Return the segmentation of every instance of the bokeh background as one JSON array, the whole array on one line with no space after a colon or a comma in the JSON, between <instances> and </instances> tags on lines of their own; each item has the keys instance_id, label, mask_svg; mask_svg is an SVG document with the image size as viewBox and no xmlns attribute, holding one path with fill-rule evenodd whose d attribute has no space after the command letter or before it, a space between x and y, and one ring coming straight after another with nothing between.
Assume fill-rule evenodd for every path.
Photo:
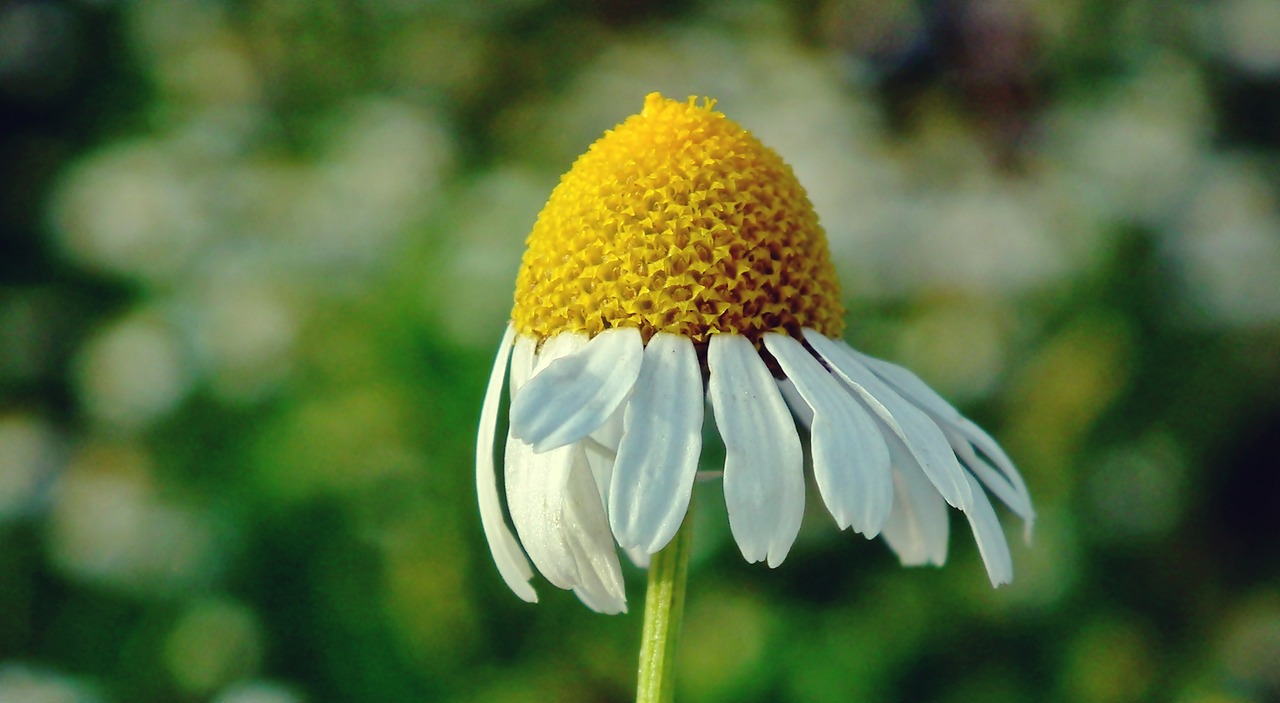
<instances>
[{"instance_id":1,"label":"bokeh background","mask_svg":"<svg viewBox=\"0 0 1280 703\"><path fill-rule=\"evenodd\" d=\"M4 0L0 11L0 703L628 701L633 691L644 573L627 568L631 615L603 617L539 580L540 605L523 604L502 585L478 529L471 446L483 388L508 311L523 240L560 173L604 130L640 109L644 94L707 95L791 162L821 215L844 283L851 344L910 366L1003 441L1029 482L1040 516L1030 547L1010 521L1016 582L993 592L959 515L945 569L901 569L882 543L836 531L813 493L800 541L779 570L741 563L712 484L702 486L678 694L685 701L1037 701L1218 703L1280 701L1280 4L1272 0L796 0L792 2L285 0Z\"/></svg>"}]
</instances>

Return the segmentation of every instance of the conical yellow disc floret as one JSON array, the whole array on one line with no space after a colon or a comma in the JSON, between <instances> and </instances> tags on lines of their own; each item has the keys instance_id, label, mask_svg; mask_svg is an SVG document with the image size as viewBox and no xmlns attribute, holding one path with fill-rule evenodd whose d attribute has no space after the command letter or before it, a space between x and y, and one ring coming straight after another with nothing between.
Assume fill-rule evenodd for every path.
<instances>
[{"instance_id":1,"label":"conical yellow disc floret","mask_svg":"<svg viewBox=\"0 0 1280 703\"><path fill-rule=\"evenodd\" d=\"M518 277L512 318L519 332L541 340L568 330L594 334L611 327L638 327L646 340L660 330L704 341L713 333L738 333L755 340L765 331L785 331L797 337L804 326L839 337L843 326L838 281L831 263L824 233L806 195L789 166L748 132L713 109L713 101L676 103L655 93L647 96L643 109L595 142L562 178L534 225Z\"/></svg>"}]
</instances>

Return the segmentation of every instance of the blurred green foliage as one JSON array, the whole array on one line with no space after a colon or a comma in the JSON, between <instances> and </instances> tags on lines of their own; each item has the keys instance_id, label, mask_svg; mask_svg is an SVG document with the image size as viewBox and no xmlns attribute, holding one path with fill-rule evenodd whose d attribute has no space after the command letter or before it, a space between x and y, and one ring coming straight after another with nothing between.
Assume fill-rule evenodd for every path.
<instances>
[{"instance_id":1,"label":"blurred green foliage","mask_svg":"<svg viewBox=\"0 0 1280 703\"><path fill-rule=\"evenodd\" d=\"M506 592L481 538L473 495L473 433L483 387L506 316L524 238L558 175L603 131L638 110L646 92L707 95L791 162L817 205L846 285L850 342L913 367L1000 438L1023 470L1041 516L1031 546L1014 545L1015 583L992 592L966 532L957 528L945 569L902 570L882 545L838 532L813 508L795 550L777 571L741 563L713 483L702 486L678 695L694 701L1168 701L1210 703L1280 701L1280 497L1274 477L1280 409L1280 8L1271 0L1210 0L1194 3L1016 0L737 2L403 2L139 0L131 3L10 0L0 10L0 702L625 701L632 695L643 574L628 570L631 615L601 617L543 581L534 607Z\"/></svg>"}]
</instances>

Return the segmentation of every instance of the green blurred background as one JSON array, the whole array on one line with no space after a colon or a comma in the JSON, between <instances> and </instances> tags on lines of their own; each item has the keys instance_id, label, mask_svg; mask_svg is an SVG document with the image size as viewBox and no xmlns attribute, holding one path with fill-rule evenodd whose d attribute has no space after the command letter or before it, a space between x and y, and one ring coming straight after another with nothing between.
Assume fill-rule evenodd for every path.
<instances>
[{"instance_id":1,"label":"green blurred background","mask_svg":"<svg viewBox=\"0 0 1280 703\"><path fill-rule=\"evenodd\" d=\"M524 237L559 175L604 130L640 109L644 94L707 95L792 163L826 226L849 306L847 339L857 347L911 366L1000 439L1023 470L1041 516L1030 547L1010 520L1016 581L993 592L959 515L945 569L902 569L881 542L837 532L814 494L799 543L777 571L741 562L712 483L702 486L678 694L685 701L1038 701L1223 703L1280 700L1280 9L1276 0L919 0L798 0L791 2L284 0L3 0L0 11L0 703L625 701L632 697L644 574L627 566L631 615L600 616L539 579L540 605L521 603L499 579L480 532L473 490L473 433L483 387L507 314Z\"/></svg>"}]
</instances>

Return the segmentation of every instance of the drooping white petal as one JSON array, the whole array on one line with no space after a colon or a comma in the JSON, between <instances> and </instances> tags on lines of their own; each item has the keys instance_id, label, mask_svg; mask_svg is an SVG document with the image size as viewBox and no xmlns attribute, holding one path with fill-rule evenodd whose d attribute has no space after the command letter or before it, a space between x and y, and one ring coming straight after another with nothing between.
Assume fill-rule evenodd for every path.
<instances>
[{"instance_id":1,"label":"drooping white petal","mask_svg":"<svg viewBox=\"0 0 1280 703\"><path fill-rule=\"evenodd\" d=\"M957 455L986 488L994 494L1019 516L1028 521L1034 520L1034 512L1031 505L1029 495L1019 492L1008 480L1004 474L992 467L990 463L976 453L968 440L951 424L940 424Z\"/></svg>"},{"instance_id":2,"label":"drooping white petal","mask_svg":"<svg viewBox=\"0 0 1280 703\"><path fill-rule=\"evenodd\" d=\"M651 561L651 554L641 548L632 548L625 550L626 555L630 558L634 565L641 569L648 569Z\"/></svg>"},{"instance_id":3,"label":"drooping white petal","mask_svg":"<svg viewBox=\"0 0 1280 703\"><path fill-rule=\"evenodd\" d=\"M625 612L625 596L617 557L599 493L583 448L579 443L536 454L527 443L512 439L508 443L507 466L508 501L516 529L531 559L541 574L556 587L573 590L589 607L601 613Z\"/></svg>"},{"instance_id":4,"label":"drooping white petal","mask_svg":"<svg viewBox=\"0 0 1280 703\"><path fill-rule=\"evenodd\" d=\"M850 349L853 356L894 387L906 398L922 408L942 418L951 419L960 417L960 413L947 401L914 373L905 367Z\"/></svg>"},{"instance_id":5,"label":"drooping white petal","mask_svg":"<svg viewBox=\"0 0 1280 703\"><path fill-rule=\"evenodd\" d=\"M902 564L909 566L929 564L941 566L946 561L949 531L949 523L946 503L916 462L910 459L906 448L896 436L886 436L893 462L894 492L894 503L882 532L885 541L898 556Z\"/></svg>"},{"instance_id":6,"label":"drooping white petal","mask_svg":"<svg viewBox=\"0 0 1280 703\"><path fill-rule=\"evenodd\" d=\"M626 611L625 593L619 562L599 491L585 455L580 445L575 445L578 449L566 488L564 510L557 526L563 533L573 558L578 576L573 590L585 604L597 612L612 614Z\"/></svg>"},{"instance_id":7,"label":"drooping white petal","mask_svg":"<svg viewBox=\"0 0 1280 703\"><path fill-rule=\"evenodd\" d=\"M494 461L494 443L499 405L515 333L514 325L508 324L490 375L482 407L476 445L476 481L482 528L495 562L504 581L522 599L529 602L537 602L537 596L529 581L532 571L526 556L504 519L497 485Z\"/></svg>"},{"instance_id":8,"label":"drooping white petal","mask_svg":"<svg viewBox=\"0 0 1280 703\"><path fill-rule=\"evenodd\" d=\"M725 444L724 491L731 531L745 559L750 562L767 561L770 567L776 567L784 560L799 530L804 506L803 458L801 445L791 416L771 374L748 338L733 334L717 334L710 337L708 353L709 378L708 391L715 420Z\"/></svg>"},{"instance_id":9,"label":"drooping white petal","mask_svg":"<svg viewBox=\"0 0 1280 703\"><path fill-rule=\"evenodd\" d=\"M511 518L521 542L534 565L548 581L560 588L571 589L578 581L576 566L569 546L560 527L569 476L575 459L577 447L571 444L540 454L528 443L513 436L509 429L505 453L505 471L507 502ZM552 363L580 348L582 340L565 334L547 340L540 353L535 353L536 342L529 338L519 335L512 355L511 384L513 398L519 398L529 381Z\"/></svg>"},{"instance_id":10,"label":"drooping white petal","mask_svg":"<svg viewBox=\"0 0 1280 703\"><path fill-rule=\"evenodd\" d=\"M658 331L645 347L640 375L626 407L623 430L609 492L609 519L618 542L624 548L641 548L649 553L657 552L674 536L687 510L701 452L704 399L700 367L692 341L683 336Z\"/></svg>"},{"instance_id":11,"label":"drooping white petal","mask_svg":"<svg viewBox=\"0 0 1280 703\"><path fill-rule=\"evenodd\" d=\"M640 370L643 348L640 332L635 328L614 328L603 331L584 344L580 341L585 335L562 333L548 341L547 345L567 343L557 341L577 339L581 346L540 369L518 393L511 406L510 421L513 435L533 445L535 451L541 452L580 440L602 425L630 393Z\"/></svg>"},{"instance_id":12,"label":"drooping white petal","mask_svg":"<svg viewBox=\"0 0 1280 703\"><path fill-rule=\"evenodd\" d=\"M869 538L878 534L888 516L893 500L893 486L890 470L890 456L880 428L868 413L853 397L843 383L828 372L801 343L784 334L765 334L764 343L812 413L811 436L814 475L824 501L841 529L851 526Z\"/></svg>"},{"instance_id":13,"label":"drooping white petal","mask_svg":"<svg viewBox=\"0 0 1280 703\"><path fill-rule=\"evenodd\" d=\"M862 400L902 442L945 500L954 507L966 509L973 499L963 470L938 425L923 411L903 398L855 357L852 349L843 343L830 340L814 330L805 329L805 339L834 372L848 384Z\"/></svg>"},{"instance_id":14,"label":"drooping white petal","mask_svg":"<svg viewBox=\"0 0 1280 703\"><path fill-rule=\"evenodd\" d=\"M949 403L910 370L883 360L852 350L855 356L910 400L930 414L947 436L954 450L994 493L1029 524L1035 519L1029 492L1017 469L997 442L982 428L963 416ZM985 472L997 469L1013 492L1014 496L1007 496L993 477L984 477ZM969 444L978 448L994 463L993 467L973 457ZM977 468L980 463L984 468Z\"/></svg>"},{"instance_id":15,"label":"drooping white petal","mask_svg":"<svg viewBox=\"0 0 1280 703\"><path fill-rule=\"evenodd\" d=\"M968 477L974 496L973 507L965 513L970 525L993 588L1012 581L1012 559L1004 533L990 502L974 478Z\"/></svg>"},{"instance_id":16,"label":"drooping white petal","mask_svg":"<svg viewBox=\"0 0 1280 703\"><path fill-rule=\"evenodd\" d=\"M608 505L608 496L619 443L622 435L624 417L627 404L623 403L602 426L581 441L601 497L602 505Z\"/></svg>"},{"instance_id":17,"label":"drooping white petal","mask_svg":"<svg viewBox=\"0 0 1280 703\"><path fill-rule=\"evenodd\" d=\"M537 360L536 347L537 343L533 338L517 335L512 353L509 386L509 396L514 398L532 374Z\"/></svg>"},{"instance_id":18,"label":"drooping white petal","mask_svg":"<svg viewBox=\"0 0 1280 703\"><path fill-rule=\"evenodd\" d=\"M980 451L992 461L1025 502L1029 514L1018 513L1028 521L1028 528L1034 517L1034 511L1031 507L1031 501L1028 489L1022 477L1011 460L998 443L984 430L976 424L966 418L962 417L953 424L956 430L960 433Z\"/></svg>"},{"instance_id":19,"label":"drooping white petal","mask_svg":"<svg viewBox=\"0 0 1280 703\"><path fill-rule=\"evenodd\" d=\"M575 445L563 446L545 453L536 453L530 445L509 435L505 455L507 500L511 518L521 542L538 571L552 584L565 589L573 588L579 580L575 560L561 525L568 483L576 452L581 449Z\"/></svg>"},{"instance_id":20,"label":"drooping white petal","mask_svg":"<svg viewBox=\"0 0 1280 703\"><path fill-rule=\"evenodd\" d=\"M812 430L814 415L813 410L803 398L795 387L794 383L789 378L784 378L777 381L783 396L784 400L790 408L799 425L810 431Z\"/></svg>"}]
</instances>

